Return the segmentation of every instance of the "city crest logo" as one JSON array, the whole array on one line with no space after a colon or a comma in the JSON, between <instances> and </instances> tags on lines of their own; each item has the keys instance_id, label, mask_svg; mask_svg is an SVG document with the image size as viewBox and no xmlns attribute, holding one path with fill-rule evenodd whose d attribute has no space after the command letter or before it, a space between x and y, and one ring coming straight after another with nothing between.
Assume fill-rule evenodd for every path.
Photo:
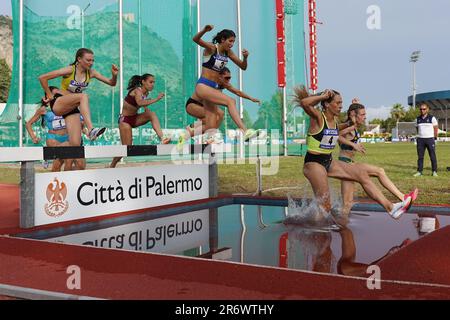
<instances>
[{"instance_id":1,"label":"city crest logo","mask_svg":"<svg viewBox=\"0 0 450 320\"><path fill-rule=\"evenodd\" d=\"M67 188L64 182L60 183L60 182L57 178L53 178L55 179L47 186L46 192L46 196L48 203L44 205L45 212L48 216L53 217L57 217L61 216L66 213L69 207L68 201L66 201L67 193Z\"/></svg>"}]
</instances>

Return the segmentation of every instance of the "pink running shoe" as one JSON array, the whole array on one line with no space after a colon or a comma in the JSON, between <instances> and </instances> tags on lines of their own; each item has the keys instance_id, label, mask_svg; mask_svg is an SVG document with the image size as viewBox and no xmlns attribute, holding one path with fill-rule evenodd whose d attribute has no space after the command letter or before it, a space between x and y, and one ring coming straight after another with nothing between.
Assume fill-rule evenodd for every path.
<instances>
[{"instance_id":1,"label":"pink running shoe","mask_svg":"<svg viewBox=\"0 0 450 320\"><path fill-rule=\"evenodd\" d=\"M411 196L408 195L404 201L394 204L393 209L388 213L391 217L395 219L399 219L411 206Z\"/></svg>"},{"instance_id":2,"label":"pink running shoe","mask_svg":"<svg viewBox=\"0 0 450 320\"><path fill-rule=\"evenodd\" d=\"M419 188L415 188L414 190L404 196L404 199L405 201L408 196L411 197L411 201L409 207L406 209L409 210L413 203L416 199L418 195L419 190L417 189Z\"/></svg>"},{"instance_id":3,"label":"pink running shoe","mask_svg":"<svg viewBox=\"0 0 450 320\"><path fill-rule=\"evenodd\" d=\"M409 196L411 196L411 202L414 202L416 199L418 195L419 190L417 189L419 188L415 188L414 190L407 194L405 194L404 199L404 200Z\"/></svg>"}]
</instances>

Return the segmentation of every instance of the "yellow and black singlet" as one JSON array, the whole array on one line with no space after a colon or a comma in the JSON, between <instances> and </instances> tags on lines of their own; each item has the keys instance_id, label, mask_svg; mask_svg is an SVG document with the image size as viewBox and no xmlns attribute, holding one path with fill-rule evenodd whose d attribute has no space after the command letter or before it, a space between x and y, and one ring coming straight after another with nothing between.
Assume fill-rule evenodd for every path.
<instances>
[{"instance_id":1,"label":"yellow and black singlet","mask_svg":"<svg viewBox=\"0 0 450 320\"><path fill-rule=\"evenodd\" d=\"M308 132L307 139L307 150L315 153L324 154L331 154L337 143L339 135L336 118L335 121L335 128L330 128L326 120L324 113L322 111L323 123L321 129L316 133L312 134Z\"/></svg>"},{"instance_id":2,"label":"yellow and black singlet","mask_svg":"<svg viewBox=\"0 0 450 320\"><path fill-rule=\"evenodd\" d=\"M88 69L86 72L86 77L84 81L77 81L76 78L76 66L72 64L72 73L69 75L62 78L61 85L61 89L67 91L74 93L81 93L86 90L89 84L91 78L90 77L90 72Z\"/></svg>"}]
</instances>

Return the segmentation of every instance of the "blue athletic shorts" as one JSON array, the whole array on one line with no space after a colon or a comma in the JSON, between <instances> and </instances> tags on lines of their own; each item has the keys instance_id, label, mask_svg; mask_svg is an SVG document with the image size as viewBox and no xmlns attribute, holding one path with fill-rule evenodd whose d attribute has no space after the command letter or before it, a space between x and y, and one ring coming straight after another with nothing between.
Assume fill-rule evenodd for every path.
<instances>
[{"instance_id":1,"label":"blue athletic shorts","mask_svg":"<svg viewBox=\"0 0 450 320\"><path fill-rule=\"evenodd\" d=\"M51 133L47 133L47 135L46 139L49 140L47 139L55 140L61 143L63 143L69 141L69 137L66 133L66 135L59 135Z\"/></svg>"},{"instance_id":2,"label":"blue athletic shorts","mask_svg":"<svg viewBox=\"0 0 450 320\"><path fill-rule=\"evenodd\" d=\"M211 87L215 89L219 89L219 85L215 82L211 80L207 79L203 77L201 77L197 82L197 84L204 84Z\"/></svg>"}]
</instances>

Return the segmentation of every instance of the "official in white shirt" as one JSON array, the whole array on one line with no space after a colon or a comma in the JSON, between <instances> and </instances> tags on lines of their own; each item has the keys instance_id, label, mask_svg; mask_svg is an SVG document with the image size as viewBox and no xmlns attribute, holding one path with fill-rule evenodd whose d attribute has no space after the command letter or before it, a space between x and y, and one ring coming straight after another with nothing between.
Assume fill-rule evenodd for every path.
<instances>
[{"instance_id":1,"label":"official in white shirt","mask_svg":"<svg viewBox=\"0 0 450 320\"><path fill-rule=\"evenodd\" d=\"M414 174L415 177L422 176L424 155L426 148L430 157L432 168L432 176L437 176L437 161L435 151L435 140L437 139L438 129L438 123L435 117L429 114L429 108L424 102L420 106L420 116L416 120L416 124L418 132L417 139L417 143L418 165L417 173Z\"/></svg>"}]
</instances>

